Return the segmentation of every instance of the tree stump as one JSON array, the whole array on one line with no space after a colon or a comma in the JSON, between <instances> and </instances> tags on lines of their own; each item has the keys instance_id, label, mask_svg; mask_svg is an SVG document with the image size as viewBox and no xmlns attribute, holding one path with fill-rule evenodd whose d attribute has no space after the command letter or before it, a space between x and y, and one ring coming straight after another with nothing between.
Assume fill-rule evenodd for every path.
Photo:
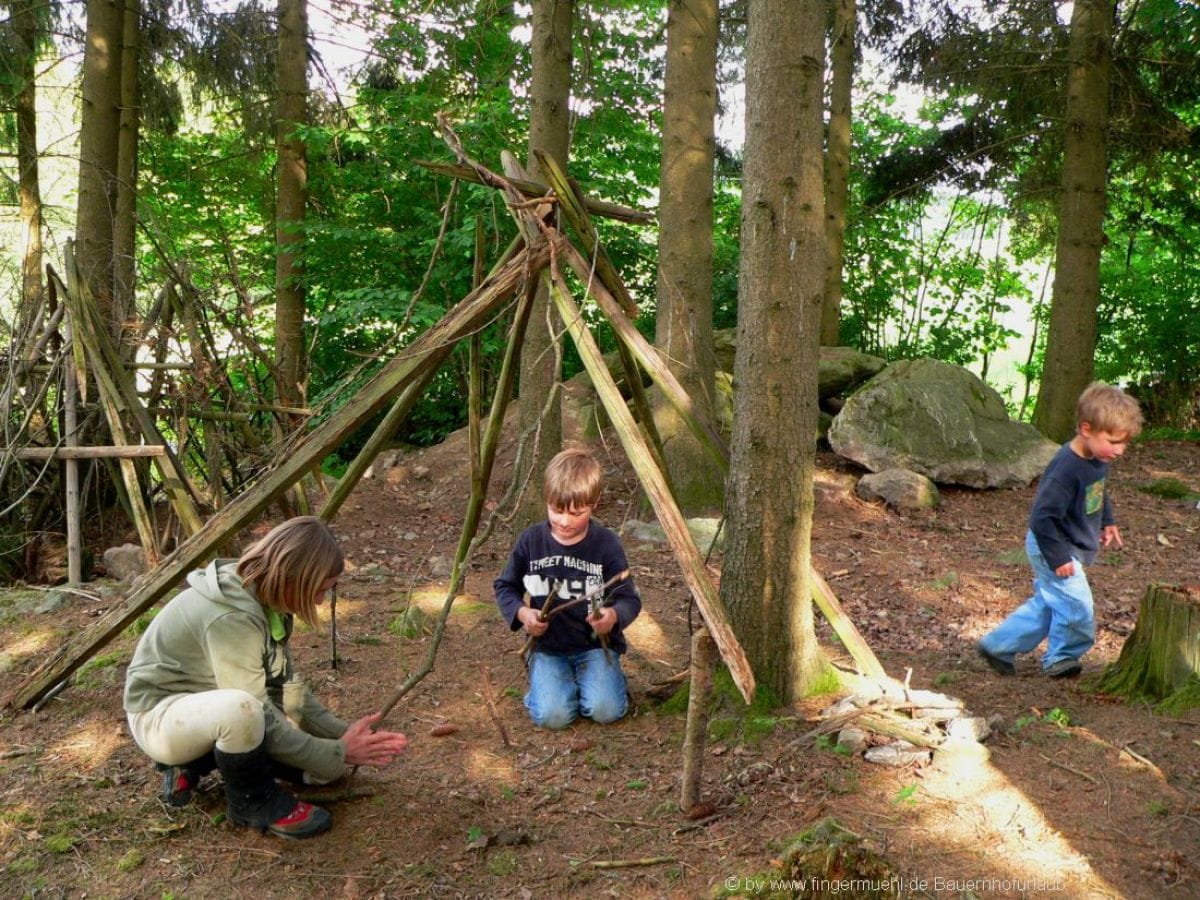
<instances>
[{"instance_id":1,"label":"tree stump","mask_svg":"<svg viewBox=\"0 0 1200 900\"><path fill-rule=\"evenodd\" d=\"M1151 701L1161 711L1179 711L1200 705L1200 587L1151 585L1143 598L1134 630L1127 640L1117 661L1107 667L1098 685L1102 692Z\"/></svg>"}]
</instances>

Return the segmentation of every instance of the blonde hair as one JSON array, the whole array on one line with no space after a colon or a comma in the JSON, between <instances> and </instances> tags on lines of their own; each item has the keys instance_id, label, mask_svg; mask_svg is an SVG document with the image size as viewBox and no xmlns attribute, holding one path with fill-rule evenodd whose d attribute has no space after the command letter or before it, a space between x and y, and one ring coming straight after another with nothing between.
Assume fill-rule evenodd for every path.
<instances>
[{"instance_id":1,"label":"blonde hair","mask_svg":"<svg viewBox=\"0 0 1200 900\"><path fill-rule=\"evenodd\" d=\"M1087 422L1093 429L1113 433L1124 433L1131 438L1140 433L1142 426L1142 414L1137 400L1114 386L1097 381L1091 383L1081 394L1077 402L1077 427Z\"/></svg>"},{"instance_id":2,"label":"blonde hair","mask_svg":"<svg viewBox=\"0 0 1200 900\"><path fill-rule=\"evenodd\" d=\"M600 465L591 453L581 448L569 448L555 455L547 466L544 477L544 501L553 508L569 510L587 506L595 506L599 499L602 486L602 473Z\"/></svg>"},{"instance_id":3,"label":"blonde hair","mask_svg":"<svg viewBox=\"0 0 1200 900\"><path fill-rule=\"evenodd\" d=\"M251 588L260 602L282 613L294 613L311 626L316 626L316 608L324 582L343 573L345 563L344 556L334 536L325 521L313 516L303 516L290 519L278 525L244 551L237 565L237 571L244 584Z\"/></svg>"}]
</instances>

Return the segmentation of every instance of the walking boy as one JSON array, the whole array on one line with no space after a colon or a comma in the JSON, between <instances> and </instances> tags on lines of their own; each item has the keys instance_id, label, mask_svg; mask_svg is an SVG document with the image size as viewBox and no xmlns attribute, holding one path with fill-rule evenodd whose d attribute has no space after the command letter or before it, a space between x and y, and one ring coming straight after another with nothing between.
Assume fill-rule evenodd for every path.
<instances>
[{"instance_id":1,"label":"walking boy","mask_svg":"<svg viewBox=\"0 0 1200 900\"><path fill-rule=\"evenodd\" d=\"M1025 548L1034 573L1034 595L979 641L976 649L992 669L1002 675L1015 675L1014 654L1033 650L1046 637L1049 641L1041 662L1044 673L1053 678L1076 677L1082 670L1080 658L1094 643L1093 597L1083 567L1093 562L1099 547L1124 546L1105 487L1110 462L1123 454L1130 440L1140 432L1142 421L1138 402L1116 388L1096 381L1086 388L1077 401L1077 434L1055 454L1040 479L1030 516Z\"/></svg>"},{"instance_id":2,"label":"walking boy","mask_svg":"<svg viewBox=\"0 0 1200 900\"><path fill-rule=\"evenodd\" d=\"M628 569L625 554L615 533L591 518L602 491L602 472L594 456L582 449L566 449L548 463L543 482L548 519L529 527L519 536L502 573L494 582L495 597L503 617L513 631L523 628L534 644L528 659L530 684L524 702L536 726L552 729L564 728L580 715L604 724L621 718L627 710L626 681L619 661L627 646L622 632L639 614L642 601L631 579L623 578L604 595L602 586ZM592 593L595 602L570 603Z\"/></svg>"}]
</instances>

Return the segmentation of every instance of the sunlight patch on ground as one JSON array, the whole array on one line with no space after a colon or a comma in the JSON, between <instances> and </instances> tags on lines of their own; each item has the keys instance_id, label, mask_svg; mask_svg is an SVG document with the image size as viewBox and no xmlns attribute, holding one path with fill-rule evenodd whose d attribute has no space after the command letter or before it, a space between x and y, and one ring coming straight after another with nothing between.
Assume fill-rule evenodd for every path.
<instances>
[{"instance_id":1,"label":"sunlight patch on ground","mask_svg":"<svg viewBox=\"0 0 1200 900\"><path fill-rule=\"evenodd\" d=\"M33 656L45 648L52 642L56 640L53 630L40 630L25 635L3 646L0 652L7 656L14 658Z\"/></svg>"},{"instance_id":2,"label":"sunlight patch on ground","mask_svg":"<svg viewBox=\"0 0 1200 900\"><path fill-rule=\"evenodd\" d=\"M427 613L433 615L439 614L444 605L448 590L448 583L431 583L413 589L409 595L411 602ZM482 600L479 596L471 593L459 593L455 597L451 613L474 613L483 612L495 608L491 602Z\"/></svg>"},{"instance_id":3,"label":"sunlight patch on ground","mask_svg":"<svg viewBox=\"0 0 1200 900\"><path fill-rule=\"evenodd\" d=\"M469 757L467 761L467 770L470 777L482 779L505 784L515 784L520 782L520 774L511 760L505 757L486 750L473 748L469 752Z\"/></svg>"},{"instance_id":4,"label":"sunlight patch on ground","mask_svg":"<svg viewBox=\"0 0 1200 900\"><path fill-rule=\"evenodd\" d=\"M671 640L667 636L662 628L655 620L653 615L644 608L639 616L625 631L631 644L643 655L661 657L671 655L673 649Z\"/></svg>"},{"instance_id":5,"label":"sunlight patch on ground","mask_svg":"<svg viewBox=\"0 0 1200 900\"><path fill-rule=\"evenodd\" d=\"M899 804L905 822L912 827L916 840L934 842L945 846L945 879L977 878L996 882L992 886L983 885L985 892L1005 896L1015 888L1015 896L1038 893L1037 886L1067 896L1119 896L1119 892L1092 868L1087 858L1075 850L1040 811L1038 805L983 756L972 753L959 756L939 753L940 764L926 770L919 791ZM927 877L932 879L939 875L935 868Z\"/></svg>"},{"instance_id":6,"label":"sunlight patch on ground","mask_svg":"<svg viewBox=\"0 0 1200 900\"><path fill-rule=\"evenodd\" d=\"M91 771L103 767L114 752L128 741L123 728L105 720L104 722L87 722L69 732L62 740L49 746L43 760L48 762L53 760L70 768Z\"/></svg>"}]
</instances>

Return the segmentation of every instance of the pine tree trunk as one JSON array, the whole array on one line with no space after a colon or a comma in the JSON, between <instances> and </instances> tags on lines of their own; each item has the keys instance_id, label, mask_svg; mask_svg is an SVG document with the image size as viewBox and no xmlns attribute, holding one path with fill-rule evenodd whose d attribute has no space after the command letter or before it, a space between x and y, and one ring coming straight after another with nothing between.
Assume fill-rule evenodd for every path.
<instances>
[{"instance_id":1,"label":"pine tree trunk","mask_svg":"<svg viewBox=\"0 0 1200 900\"><path fill-rule=\"evenodd\" d=\"M117 196L121 59L120 51L123 25L123 6L111 0L87 0L87 27L81 91L82 95L79 185L76 227L76 259L79 271L114 339L119 336L120 318L114 306L113 230Z\"/></svg>"},{"instance_id":2,"label":"pine tree trunk","mask_svg":"<svg viewBox=\"0 0 1200 900\"><path fill-rule=\"evenodd\" d=\"M140 117L140 99L138 83L138 62L140 47L140 0L123 0L123 37L122 42L116 209L114 229L114 310L123 331L131 330L135 313L136 200L137 159ZM133 350L123 340L117 345L123 359L132 357Z\"/></svg>"},{"instance_id":3,"label":"pine tree trunk","mask_svg":"<svg viewBox=\"0 0 1200 900\"><path fill-rule=\"evenodd\" d=\"M1076 0L1070 26L1070 54L1064 152L1052 304L1043 371L1032 422L1036 427L1053 440L1066 441L1075 431L1075 401L1092 378L1099 295L1099 272L1106 199L1106 133L1108 120L1114 0Z\"/></svg>"},{"instance_id":4,"label":"pine tree trunk","mask_svg":"<svg viewBox=\"0 0 1200 900\"><path fill-rule=\"evenodd\" d=\"M569 153L570 133L569 107L574 19L574 0L533 0L531 46L532 68L528 172L532 180L547 183L533 152L537 148L547 153L565 170ZM557 354L551 344L561 328L550 304L545 286L539 286L521 353L518 404L522 435L536 430L537 454L526 454L527 464L513 476L529 480L517 518L524 524L528 524L545 516L541 477L549 459L562 448L561 402L557 399L546 409L546 400L560 378Z\"/></svg>"},{"instance_id":5,"label":"pine tree trunk","mask_svg":"<svg viewBox=\"0 0 1200 900\"><path fill-rule=\"evenodd\" d=\"M16 97L18 184L21 222L24 236L22 250L22 291L17 320L16 336L32 338L33 325L42 308L44 293L42 274L43 240L42 233L43 215L39 181L39 158L37 142L36 99L37 24L33 6L29 4L18 4L13 10L13 26L18 46L17 75L22 85Z\"/></svg>"},{"instance_id":6,"label":"pine tree trunk","mask_svg":"<svg viewBox=\"0 0 1200 900\"><path fill-rule=\"evenodd\" d=\"M815 638L809 578L817 401L816 379L825 266L822 94L824 15L823 0L750 0L747 46L746 135L743 189L734 426L726 512L730 524L720 593L757 677L785 703L801 696L826 667Z\"/></svg>"},{"instance_id":7,"label":"pine tree trunk","mask_svg":"<svg viewBox=\"0 0 1200 900\"><path fill-rule=\"evenodd\" d=\"M715 368L712 331L713 183L718 25L718 0L671 0L668 10L659 217L656 342L673 373L706 419L712 419ZM659 394L653 411L676 498L685 514L697 514L720 508L725 481L707 452L672 406Z\"/></svg>"},{"instance_id":8,"label":"pine tree trunk","mask_svg":"<svg viewBox=\"0 0 1200 900\"><path fill-rule=\"evenodd\" d=\"M826 218L826 245L827 249L825 291L821 323L821 345L834 347L840 343L840 310L843 294L843 264L851 145L852 89L856 35L856 0L831 0L833 8L833 25L830 46L831 73L830 106L825 176Z\"/></svg>"},{"instance_id":9,"label":"pine tree trunk","mask_svg":"<svg viewBox=\"0 0 1200 900\"><path fill-rule=\"evenodd\" d=\"M276 142L278 163L276 213L276 298L275 347L279 401L286 406L302 406L306 363L303 331L305 304L298 253L300 249L307 196L306 154L304 144L295 134L296 126L307 124L307 0L279 0L278 9L279 20L277 74L278 108Z\"/></svg>"},{"instance_id":10,"label":"pine tree trunk","mask_svg":"<svg viewBox=\"0 0 1200 900\"><path fill-rule=\"evenodd\" d=\"M1200 705L1200 588L1151 585L1142 600L1135 629L1126 641L1118 660L1106 669L1099 684L1100 691L1132 698L1148 700L1167 709L1178 710Z\"/></svg>"}]
</instances>

